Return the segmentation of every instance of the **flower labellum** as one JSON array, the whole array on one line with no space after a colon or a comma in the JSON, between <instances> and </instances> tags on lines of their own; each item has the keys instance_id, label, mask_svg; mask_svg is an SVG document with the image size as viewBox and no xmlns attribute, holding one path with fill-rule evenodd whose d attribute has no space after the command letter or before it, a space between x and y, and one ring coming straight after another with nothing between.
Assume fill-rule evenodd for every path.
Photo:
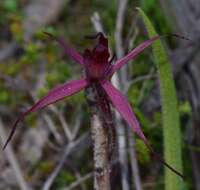
<instances>
[{"instance_id":1,"label":"flower labellum","mask_svg":"<svg viewBox=\"0 0 200 190\"><path fill-rule=\"evenodd\" d=\"M124 119L138 136L140 137L150 150L154 155L155 153L149 144L131 107L126 98L126 97L111 84L110 80L113 74L120 69L120 68L131 60L135 59L138 54L139 54L148 47L155 41L161 37L156 36L142 43L126 55L120 59L115 62L115 64L111 64L112 60L112 57L109 61L110 56L108 46L108 41L101 32L90 38L99 40L92 50L86 49L82 55L69 46L62 38L58 38L48 33L44 33L55 39L64 50L66 54L79 64L80 64L85 71L86 77L82 79L78 80L71 81L58 86L53 89L45 96L37 102L30 108L19 117L14 124L13 127L5 144L3 147L4 150L10 141L16 129L18 123L23 120L26 116L32 112L35 112L49 105L72 95L84 89L93 84L98 84L106 93L111 103L118 111ZM165 164L165 165L179 176L184 177L180 173L171 167L167 164L159 157L159 160Z\"/></svg>"}]
</instances>

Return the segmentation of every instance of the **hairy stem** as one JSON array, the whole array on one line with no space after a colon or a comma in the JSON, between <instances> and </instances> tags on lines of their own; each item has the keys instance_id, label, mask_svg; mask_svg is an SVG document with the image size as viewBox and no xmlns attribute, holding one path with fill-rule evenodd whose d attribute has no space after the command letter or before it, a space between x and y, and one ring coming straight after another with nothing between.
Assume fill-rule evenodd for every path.
<instances>
[{"instance_id":1,"label":"hairy stem","mask_svg":"<svg viewBox=\"0 0 200 190\"><path fill-rule=\"evenodd\" d=\"M95 84L91 87L90 87L86 90L86 94L91 113L91 133L93 142L94 154L94 189L97 190L110 190L111 188L110 179L111 165L110 163L114 145L115 143L114 139L115 139L113 134L114 128L110 106L106 95L102 88L97 84Z\"/></svg>"}]
</instances>

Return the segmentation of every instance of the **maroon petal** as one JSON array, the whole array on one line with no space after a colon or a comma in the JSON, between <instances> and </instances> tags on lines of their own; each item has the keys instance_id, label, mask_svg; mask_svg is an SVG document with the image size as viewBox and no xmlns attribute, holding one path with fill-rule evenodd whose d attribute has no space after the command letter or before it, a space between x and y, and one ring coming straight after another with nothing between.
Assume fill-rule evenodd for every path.
<instances>
[{"instance_id":1,"label":"maroon petal","mask_svg":"<svg viewBox=\"0 0 200 190\"><path fill-rule=\"evenodd\" d=\"M129 61L132 59L133 59L145 49L150 46L153 42L160 38L159 36L156 36L146 41L139 45L129 53L127 55L120 59L116 61L116 62L113 66L113 73L119 69Z\"/></svg>"},{"instance_id":2,"label":"maroon petal","mask_svg":"<svg viewBox=\"0 0 200 190\"><path fill-rule=\"evenodd\" d=\"M55 39L64 50L67 55L77 62L82 65L85 63L83 63L83 59L82 55L72 48L68 46L68 45L63 38L59 38L49 33L45 32L44 33L51 37Z\"/></svg>"},{"instance_id":3,"label":"maroon petal","mask_svg":"<svg viewBox=\"0 0 200 190\"><path fill-rule=\"evenodd\" d=\"M29 113L34 112L45 107L50 104L54 103L66 97L73 95L73 94L78 92L84 88L88 85L88 82L84 79L80 79L82 80L75 80L68 83L63 84L53 89L45 96L37 102L29 109L25 112L21 114L21 115L16 121L13 126L13 127L5 144L3 147L4 150L11 139L16 129L18 123L24 119Z\"/></svg>"},{"instance_id":4,"label":"maroon petal","mask_svg":"<svg viewBox=\"0 0 200 190\"><path fill-rule=\"evenodd\" d=\"M132 128L135 132L144 142L153 155L162 163L172 171L182 178L184 178L184 176L179 172L175 169L165 162L161 156L156 153L150 145L144 134L141 129L140 125L133 112L126 98L108 81L107 81L103 83L102 82L102 87L104 88L112 103L118 111Z\"/></svg>"},{"instance_id":5,"label":"maroon petal","mask_svg":"<svg viewBox=\"0 0 200 190\"><path fill-rule=\"evenodd\" d=\"M124 95L119 92L109 81L105 81L107 82L102 83L102 86L105 90L111 101L113 105L127 122L132 128L137 135L144 141L144 143L148 145L149 144L141 129L140 125L137 119L136 118L135 114L134 114L130 105Z\"/></svg>"}]
</instances>

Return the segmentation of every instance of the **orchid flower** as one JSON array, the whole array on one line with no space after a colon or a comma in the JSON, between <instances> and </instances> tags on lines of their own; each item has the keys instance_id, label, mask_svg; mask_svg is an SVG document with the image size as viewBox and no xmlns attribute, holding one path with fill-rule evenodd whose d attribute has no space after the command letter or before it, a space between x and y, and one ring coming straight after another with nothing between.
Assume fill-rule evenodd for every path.
<instances>
[{"instance_id":1,"label":"orchid flower","mask_svg":"<svg viewBox=\"0 0 200 190\"><path fill-rule=\"evenodd\" d=\"M69 46L62 38L57 38L51 34L47 33L46 34L54 38L64 50L67 55L76 62L80 65L85 72L85 78L80 79L67 82L58 86L53 89L45 96L38 101L30 108L19 117L14 124L13 127L5 144L3 147L4 150L10 141L16 129L19 122L24 120L25 117L31 113L39 110L49 105L61 100L74 94L94 84L98 85L98 87L106 93L109 101L114 106L136 134L140 137L147 146L153 152L150 146L132 109L125 96L117 89L112 85L110 81L113 74L119 70L123 66L131 60L135 59L138 54L139 54L148 47L155 41L161 37L156 36L142 43L122 58L116 61L115 64L112 64L113 58L109 59L110 56L108 46L108 39L104 37L103 33L99 33L92 37L98 39L98 43L94 47L92 50L86 49L82 55ZM180 174L168 165L166 163L164 164L176 173Z\"/></svg>"}]
</instances>

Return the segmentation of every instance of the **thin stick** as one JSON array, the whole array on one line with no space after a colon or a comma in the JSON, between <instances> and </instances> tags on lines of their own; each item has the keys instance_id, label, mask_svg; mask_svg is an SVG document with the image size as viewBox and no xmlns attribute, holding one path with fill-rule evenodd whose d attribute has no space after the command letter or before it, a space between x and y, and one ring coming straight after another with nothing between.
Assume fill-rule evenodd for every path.
<instances>
[{"instance_id":1,"label":"thin stick","mask_svg":"<svg viewBox=\"0 0 200 190\"><path fill-rule=\"evenodd\" d=\"M142 187L140 176L140 173L137 160L136 155L135 147L135 143L134 134L133 136L132 132L130 128L128 129L129 133L128 137L129 145L129 149L130 159L131 167L133 174L132 173L133 177L134 185L135 186L135 190L140 190L144 189Z\"/></svg>"},{"instance_id":2,"label":"thin stick","mask_svg":"<svg viewBox=\"0 0 200 190\"><path fill-rule=\"evenodd\" d=\"M100 17L98 13L99 12L95 12L91 17L91 20L94 27L97 32L102 32L104 34L103 26L102 26Z\"/></svg>"},{"instance_id":3,"label":"thin stick","mask_svg":"<svg viewBox=\"0 0 200 190\"><path fill-rule=\"evenodd\" d=\"M127 152L123 149L120 147L125 147L127 143L126 142L126 130L120 116L117 111L115 113L116 119L118 124L120 124L117 128L117 132L118 134L122 134L122 136L118 136L119 158L121 169L121 177L122 189L125 190L129 190L130 188L128 180L128 175L127 156ZM115 34L116 50L117 59L118 59L124 56L124 52L122 36L124 22L125 18L124 19L126 9L128 2L128 0L119 0L118 3L118 8L116 22ZM126 66L121 69L119 73L120 77L117 76L119 75L115 75L114 85L119 89L120 87L123 92L124 89L122 89L126 84L127 82L127 66Z\"/></svg>"},{"instance_id":4,"label":"thin stick","mask_svg":"<svg viewBox=\"0 0 200 190\"><path fill-rule=\"evenodd\" d=\"M16 157L15 156L14 152L11 146L11 144L9 144L5 150L4 152L12 168L16 178L19 186L21 190L30 190L30 188L27 184L23 176L22 171L20 168L19 164ZM6 137L4 129L4 126L2 121L0 118L0 136L1 142L3 145L6 140Z\"/></svg>"},{"instance_id":5,"label":"thin stick","mask_svg":"<svg viewBox=\"0 0 200 190\"><path fill-rule=\"evenodd\" d=\"M64 151L64 152L60 160L60 161L54 171L53 171L45 182L43 186L42 190L49 190L51 187L55 179L59 173L63 166L66 160L70 153L71 154L73 150L74 149L78 146L86 142L84 142L87 136L87 133L86 135L82 135L80 138L75 141L73 141L69 143Z\"/></svg>"},{"instance_id":6,"label":"thin stick","mask_svg":"<svg viewBox=\"0 0 200 190\"><path fill-rule=\"evenodd\" d=\"M71 190L78 186L82 183L89 179L94 175L93 172L91 172L89 173L84 176L80 178L74 182L69 186L65 188L61 189L64 190Z\"/></svg>"}]
</instances>

